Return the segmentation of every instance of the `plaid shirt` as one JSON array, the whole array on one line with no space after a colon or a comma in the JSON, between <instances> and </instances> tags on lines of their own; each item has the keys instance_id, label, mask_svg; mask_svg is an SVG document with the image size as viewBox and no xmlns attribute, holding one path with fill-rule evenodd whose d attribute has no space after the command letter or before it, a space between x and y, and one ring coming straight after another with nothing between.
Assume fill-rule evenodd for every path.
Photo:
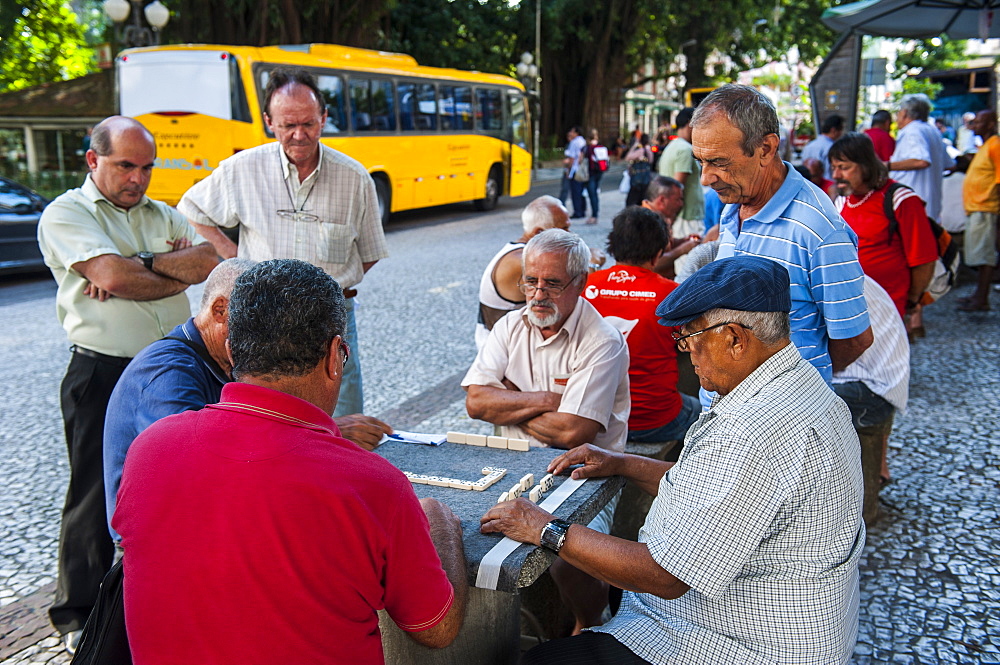
<instances>
[{"instance_id":1,"label":"plaid shirt","mask_svg":"<svg viewBox=\"0 0 1000 665\"><path fill-rule=\"evenodd\" d=\"M292 258L307 261L321 268L336 279L344 289L362 282L363 273L362 263L377 261L388 256L379 215L374 182L360 162L321 144L320 162L315 172L299 184L295 167L289 163L278 142L242 151L223 161L211 176L194 185L179 202L178 209L195 223L228 228L240 226L239 256L259 261L277 258ZM299 219L286 213L292 211L306 213ZM287 211L280 217L278 211Z\"/></svg>"},{"instance_id":2,"label":"plaid shirt","mask_svg":"<svg viewBox=\"0 0 1000 665\"><path fill-rule=\"evenodd\" d=\"M848 662L856 640L858 601L858 560L864 544L860 448L847 408L791 343L760 366L728 395L718 398L689 431L679 462L665 475L639 538L657 563L691 587L680 599L666 600L650 594L625 592L620 610L612 621L596 630L609 633L641 657L653 663L819 664Z\"/></svg>"}]
</instances>

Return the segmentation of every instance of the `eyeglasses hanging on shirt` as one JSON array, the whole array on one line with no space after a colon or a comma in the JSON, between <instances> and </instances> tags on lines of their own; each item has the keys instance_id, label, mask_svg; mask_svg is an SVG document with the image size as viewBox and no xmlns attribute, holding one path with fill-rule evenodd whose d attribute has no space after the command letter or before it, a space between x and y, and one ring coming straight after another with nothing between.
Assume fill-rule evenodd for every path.
<instances>
[{"instance_id":1,"label":"eyeglasses hanging on shirt","mask_svg":"<svg viewBox=\"0 0 1000 665\"><path fill-rule=\"evenodd\" d=\"M284 184L293 209L280 209L275 212L281 220L299 223L316 223L321 221L320 217L314 214L304 211L305 206L315 186L315 181L314 179L300 206L296 205L295 198L288 183L288 179L287 174L283 173L283 163L279 154L279 171L282 171L282 181Z\"/></svg>"}]
</instances>

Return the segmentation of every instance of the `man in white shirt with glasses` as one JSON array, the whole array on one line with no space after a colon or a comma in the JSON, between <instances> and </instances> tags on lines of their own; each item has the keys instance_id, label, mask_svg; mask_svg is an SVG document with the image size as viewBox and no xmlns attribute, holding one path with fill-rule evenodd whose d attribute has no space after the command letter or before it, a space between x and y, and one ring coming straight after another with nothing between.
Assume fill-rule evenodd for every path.
<instances>
[{"instance_id":1,"label":"man in white shirt with glasses","mask_svg":"<svg viewBox=\"0 0 1000 665\"><path fill-rule=\"evenodd\" d=\"M466 408L470 416L500 426L500 436L528 439L532 445L571 449L587 442L618 453L624 450L630 406L628 375L629 357L624 337L581 295L586 284L591 251L578 235L554 228L534 236L524 248L521 290L528 299L525 307L498 320L461 385L467 390ZM576 620L575 632L601 623L601 614L607 602L607 586L564 562L557 562L550 570ZM616 498L589 526L605 533L610 531Z\"/></svg>"}]
</instances>

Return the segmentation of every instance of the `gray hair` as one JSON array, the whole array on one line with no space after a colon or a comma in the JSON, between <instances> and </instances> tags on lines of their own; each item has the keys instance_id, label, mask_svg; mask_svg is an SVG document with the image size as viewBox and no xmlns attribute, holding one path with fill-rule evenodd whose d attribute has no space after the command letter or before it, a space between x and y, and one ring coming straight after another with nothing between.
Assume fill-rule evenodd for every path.
<instances>
[{"instance_id":1,"label":"gray hair","mask_svg":"<svg viewBox=\"0 0 1000 665\"><path fill-rule=\"evenodd\" d=\"M900 101L900 109L905 111L908 117L916 120L927 121L932 107L931 101L927 95L922 93L912 93L903 96Z\"/></svg>"},{"instance_id":2,"label":"gray hair","mask_svg":"<svg viewBox=\"0 0 1000 665\"><path fill-rule=\"evenodd\" d=\"M529 255L552 253L558 253L566 256L566 270L570 278L573 279L588 272L590 260L590 249L579 235L559 229L549 229L534 236L527 244L522 255L522 268L526 263Z\"/></svg>"},{"instance_id":3,"label":"gray hair","mask_svg":"<svg viewBox=\"0 0 1000 665\"><path fill-rule=\"evenodd\" d=\"M245 272L257 264L257 262L249 259L236 257L225 260L218 264L211 272L206 281L200 304L200 311L204 312L210 308L215 299L221 296L229 299L237 278Z\"/></svg>"},{"instance_id":4,"label":"gray hair","mask_svg":"<svg viewBox=\"0 0 1000 665\"><path fill-rule=\"evenodd\" d=\"M307 375L326 357L330 342L337 336L343 336L347 324L343 291L338 282L314 265L296 259L277 259L262 262L251 268L237 278L230 300L229 339L234 378L238 380L244 375L272 379Z\"/></svg>"},{"instance_id":5,"label":"gray hair","mask_svg":"<svg viewBox=\"0 0 1000 665\"><path fill-rule=\"evenodd\" d=\"M544 195L535 199L524 208L521 215L522 224L525 232L529 232L536 228L549 229L553 228L556 223L555 215L557 210L569 217L568 211L562 202L556 197L549 195Z\"/></svg>"},{"instance_id":6,"label":"gray hair","mask_svg":"<svg viewBox=\"0 0 1000 665\"><path fill-rule=\"evenodd\" d=\"M655 202L660 196L668 196L673 189L678 189L683 190L683 185L677 180L668 176L658 175L653 178L648 186L644 195L644 200L651 202ZM701 185L695 182L691 186L696 184Z\"/></svg>"},{"instance_id":7,"label":"gray hair","mask_svg":"<svg viewBox=\"0 0 1000 665\"><path fill-rule=\"evenodd\" d=\"M789 312L754 312L717 308L708 311L703 315L706 321L706 327L726 322L738 323L752 330L753 334L765 345L770 346L788 340L790 333L790 317Z\"/></svg>"},{"instance_id":8,"label":"gray hair","mask_svg":"<svg viewBox=\"0 0 1000 665\"><path fill-rule=\"evenodd\" d=\"M148 129L134 119L124 116L110 116L98 124L92 131L90 147L97 155L104 157L111 155L114 150L114 140L122 134L132 131L139 131L143 133L151 144L155 147L155 139Z\"/></svg>"},{"instance_id":9,"label":"gray hair","mask_svg":"<svg viewBox=\"0 0 1000 665\"><path fill-rule=\"evenodd\" d=\"M753 87L734 84L728 84L715 90L702 101L695 111L690 124L692 129L696 129L713 119L717 113L722 113L742 134L741 148L745 155L752 156L762 144L766 136L770 134L780 135L780 126L775 108L769 99Z\"/></svg>"}]
</instances>

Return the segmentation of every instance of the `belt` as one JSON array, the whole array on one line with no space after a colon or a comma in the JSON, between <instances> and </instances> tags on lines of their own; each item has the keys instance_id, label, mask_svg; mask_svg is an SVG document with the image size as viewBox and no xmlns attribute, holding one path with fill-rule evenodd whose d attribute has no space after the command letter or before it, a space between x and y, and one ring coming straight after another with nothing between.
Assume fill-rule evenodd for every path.
<instances>
[{"instance_id":1,"label":"belt","mask_svg":"<svg viewBox=\"0 0 1000 665\"><path fill-rule=\"evenodd\" d=\"M80 355L123 368L128 365L132 358L127 358L107 355L75 345L71 347L71 351Z\"/></svg>"},{"instance_id":2,"label":"belt","mask_svg":"<svg viewBox=\"0 0 1000 665\"><path fill-rule=\"evenodd\" d=\"M342 291L346 300L355 297L359 291L353 288L347 288Z\"/></svg>"}]
</instances>

